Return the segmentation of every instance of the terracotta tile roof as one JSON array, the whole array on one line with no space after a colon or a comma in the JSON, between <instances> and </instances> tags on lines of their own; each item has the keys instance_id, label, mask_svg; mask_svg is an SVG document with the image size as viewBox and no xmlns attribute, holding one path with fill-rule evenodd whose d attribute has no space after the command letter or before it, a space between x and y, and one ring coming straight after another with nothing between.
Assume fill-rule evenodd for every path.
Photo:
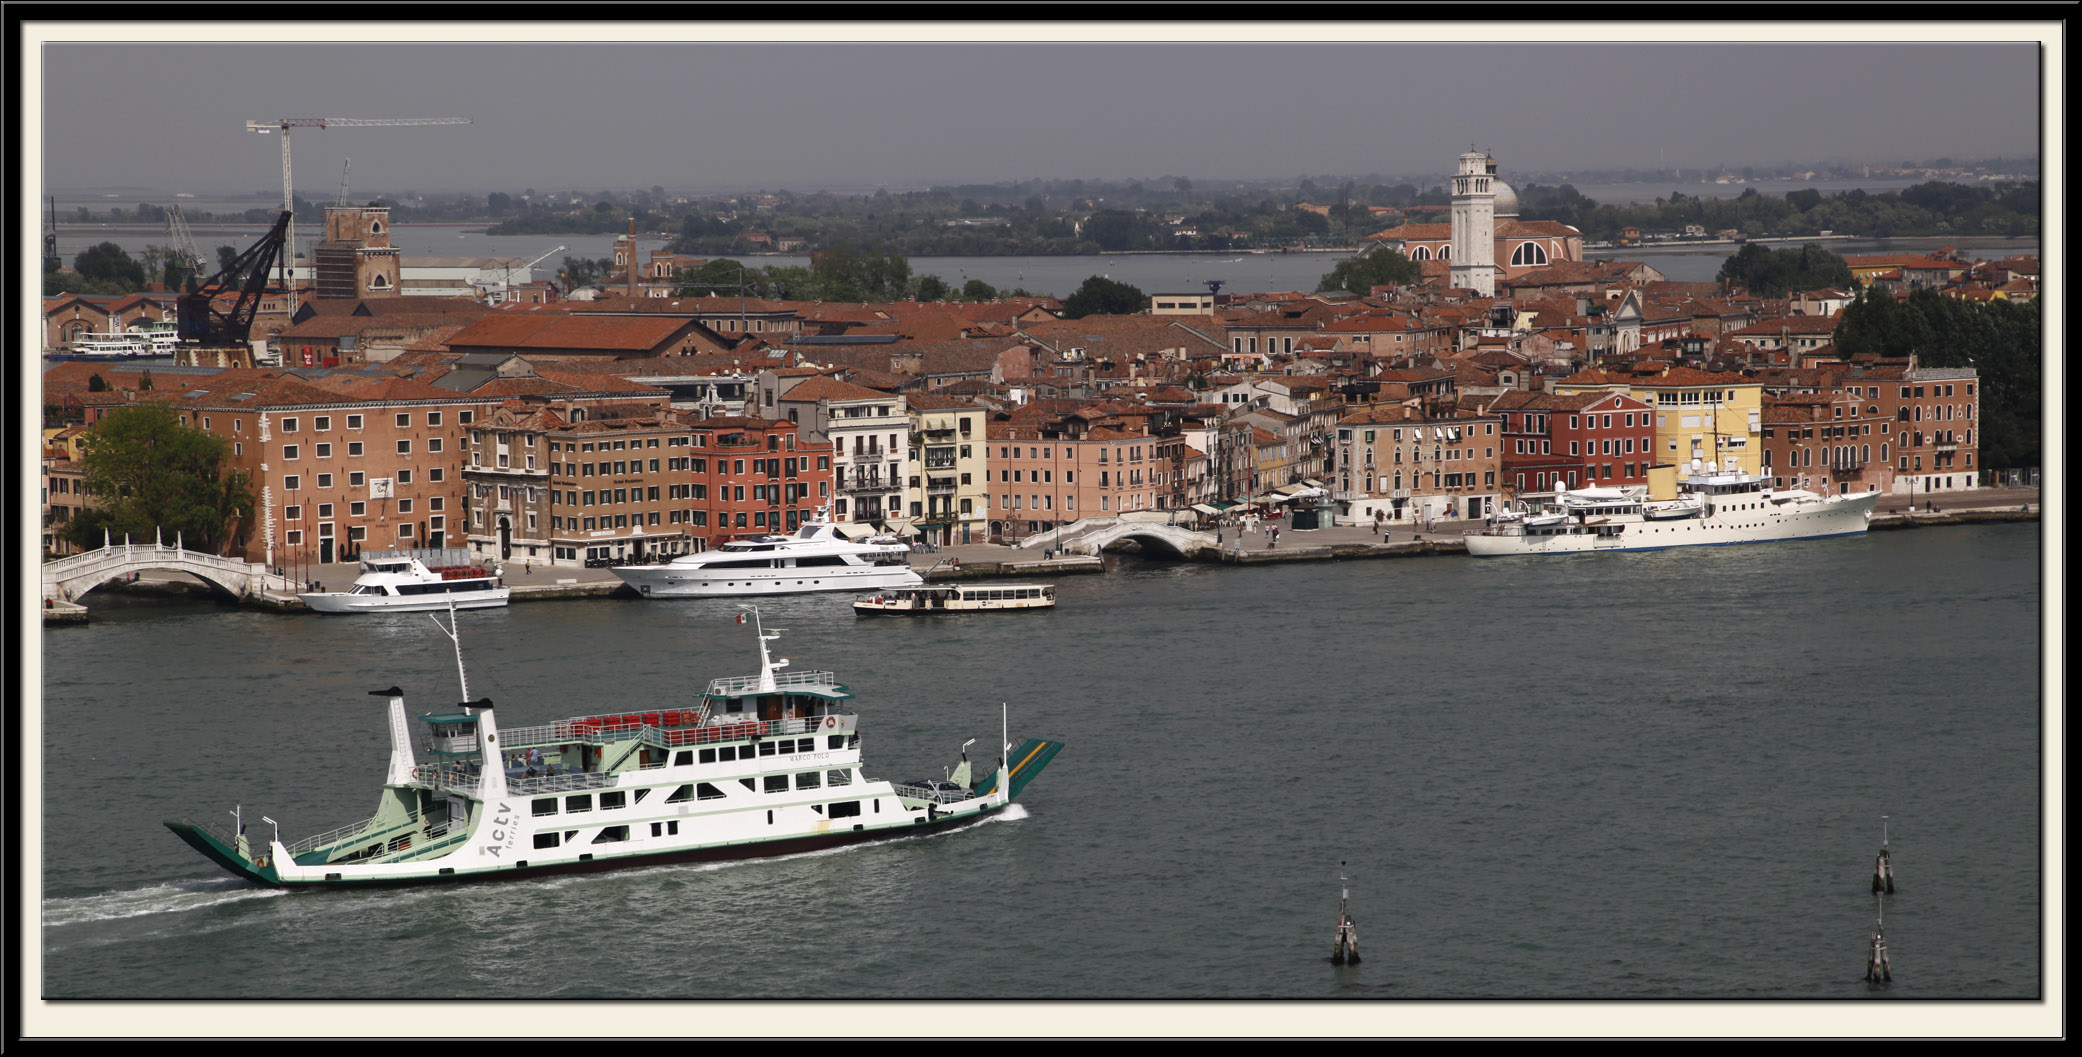
<instances>
[{"instance_id":1,"label":"terracotta tile roof","mask_svg":"<svg viewBox=\"0 0 2082 1057\"><path fill-rule=\"evenodd\" d=\"M649 351L673 342L686 328L697 325L684 318L650 318L641 316L561 315L520 317L491 315L470 324L447 341L451 348L572 349L594 349L604 351Z\"/></svg>"},{"instance_id":2,"label":"terracotta tile roof","mask_svg":"<svg viewBox=\"0 0 2082 1057\"><path fill-rule=\"evenodd\" d=\"M888 399L889 393L841 381L828 376L820 376L807 379L795 385L780 397L781 401L804 403L828 401L850 401L870 399Z\"/></svg>"}]
</instances>

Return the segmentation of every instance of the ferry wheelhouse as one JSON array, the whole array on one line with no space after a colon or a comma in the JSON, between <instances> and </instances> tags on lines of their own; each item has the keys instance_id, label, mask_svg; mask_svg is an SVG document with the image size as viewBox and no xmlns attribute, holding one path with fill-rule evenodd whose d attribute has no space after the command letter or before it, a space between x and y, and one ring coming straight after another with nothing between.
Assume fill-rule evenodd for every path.
<instances>
[{"instance_id":1,"label":"ferry wheelhouse","mask_svg":"<svg viewBox=\"0 0 2082 1057\"><path fill-rule=\"evenodd\" d=\"M391 745L386 780L371 818L292 843L271 830L263 841L249 838L243 814L228 832L188 818L164 823L205 856L239 877L277 887L348 887L525 877L660 864L774 856L970 825L1001 812L1062 748L1060 743L1031 738L1006 753L988 774L973 778L966 753L946 777L895 783L862 773L858 716L851 691L827 671L783 672L788 660L772 660L766 644L778 636L759 629L761 670L756 676L715 679L690 707L587 715L541 725L500 728L490 699L409 720L401 689L372 691L387 700Z\"/></svg>"}]
</instances>

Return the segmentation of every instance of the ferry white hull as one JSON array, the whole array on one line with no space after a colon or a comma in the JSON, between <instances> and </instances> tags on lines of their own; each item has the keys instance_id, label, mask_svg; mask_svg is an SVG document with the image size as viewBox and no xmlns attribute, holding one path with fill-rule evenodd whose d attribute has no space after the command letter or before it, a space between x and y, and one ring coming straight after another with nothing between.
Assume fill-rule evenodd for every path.
<instances>
[{"instance_id":1,"label":"ferry white hull","mask_svg":"<svg viewBox=\"0 0 2082 1057\"><path fill-rule=\"evenodd\" d=\"M611 571L646 598L701 597L737 597L815 592L877 590L923 584L923 577L905 565L826 566L801 569L786 568L763 570L729 569L710 570L670 564L652 566L615 567Z\"/></svg>"},{"instance_id":2,"label":"ferry white hull","mask_svg":"<svg viewBox=\"0 0 2082 1057\"><path fill-rule=\"evenodd\" d=\"M966 752L947 778L892 782L863 775L857 714L850 709L851 694L829 671L782 671L765 646L775 636L761 629L761 675L714 680L693 709L583 716L546 724L501 729L489 699L465 703L458 712L419 715L424 740L412 738L402 689L373 691L388 699L391 756L374 813L367 820L290 844L183 818L164 823L187 843L238 877L276 887L349 887L512 878L672 863L765 857L964 826L1003 810L1063 746L1030 737L974 782Z\"/></svg>"},{"instance_id":3,"label":"ferry white hull","mask_svg":"<svg viewBox=\"0 0 2082 1057\"><path fill-rule=\"evenodd\" d=\"M1759 498L1717 507L1713 514L1693 517L1657 518L1623 515L1589 519L1589 523L1571 526L1568 532L1511 532L1504 534L1468 533L1463 537L1471 556L1502 556L1650 550L1689 546L1711 546L1825 538L1865 534L1880 494L1863 494L1778 503Z\"/></svg>"},{"instance_id":4,"label":"ferry white hull","mask_svg":"<svg viewBox=\"0 0 2082 1057\"><path fill-rule=\"evenodd\" d=\"M347 592L306 593L298 596L307 608L319 613L338 614L381 612L441 612L449 610L452 601L454 609L471 609L503 607L510 601L510 588L498 587L480 590L401 596L359 595Z\"/></svg>"}]
</instances>

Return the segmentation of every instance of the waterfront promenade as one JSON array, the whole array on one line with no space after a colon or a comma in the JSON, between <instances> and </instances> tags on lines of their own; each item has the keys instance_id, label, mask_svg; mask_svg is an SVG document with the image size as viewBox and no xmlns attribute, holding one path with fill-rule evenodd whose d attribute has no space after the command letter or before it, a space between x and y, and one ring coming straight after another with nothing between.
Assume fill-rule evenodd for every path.
<instances>
[{"instance_id":1,"label":"waterfront promenade","mask_svg":"<svg viewBox=\"0 0 2082 1057\"><path fill-rule=\"evenodd\" d=\"M1223 560L1251 564L1342 559L1355 560L1465 554L1461 533L1481 527L1479 520L1441 521L1431 527L1390 524L1378 536L1371 527L1340 526L1314 530L1293 530L1283 521L1264 523L1280 528L1277 543L1261 528L1242 533L1240 545L1236 526L1222 527ZM1986 488L1917 497L1915 513L1911 514L1907 495L1883 497L1871 527L1875 531L1954 524L1970 520L2039 518L2042 498L2038 488ZM933 566L932 580L946 579L958 560L964 577L987 575L1039 578L1103 571L1095 558L1077 555L1048 559L1042 549L967 543L914 554L912 564L922 572ZM609 595L623 586L609 569L556 567L534 564L517 557L506 562L503 582L514 589L514 602ZM322 591L340 591L349 588L360 571L356 562L334 562L289 572L293 579L314 581ZM176 573L146 573L141 580L169 585L192 578ZM302 608L294 599L284 599L287 608ZM1924 509L1926 502L1936 503L1936 513Z\"/></svg>"}]
</instances>

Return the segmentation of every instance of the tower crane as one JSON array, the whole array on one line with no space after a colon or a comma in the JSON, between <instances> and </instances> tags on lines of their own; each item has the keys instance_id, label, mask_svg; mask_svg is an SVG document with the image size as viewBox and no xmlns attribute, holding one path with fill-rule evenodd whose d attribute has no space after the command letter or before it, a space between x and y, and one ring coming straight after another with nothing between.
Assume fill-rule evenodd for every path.
<instances>
[{"instance_id":1,"label":"tower crane","mask_svg":"<svg viewBox=\"0 0 2082 1057\"><path fill-rule=\"evenodd\" d=\"M195 243L181 206L176 203L167 207L165 211L170 239L177 256L200 277L205 261Z\"/></svg>"},{"instance_id":2,"label":"tower crane","mask_svg":"<svg viewBox=\"0 0 2082 1057\"><path fill-rule=\"evenodd\" d=\"M510 263L504 271L497 287L502 297L510 289L514 276L518 272L529 269L551 255L566 249L566 245L559 245L529 261L522 263ZM489 288L490 284L485 284Z\"/></svg>"},{"instance_id":3,"label":"tower crane","mask_svg":"<svg viewBox=\"0 0 2082 1057\"><path fill-rule=\"evenodd\" d=\"M280 131L281 136L284 195L284 212L293 212L293 194L290 133L295 128L455 125L471 123L468 118L415 118L391 119L316 118L286 118L264 121L247 121L246 131L267 134ZM296 306L295 292L289 281L288 271L295 257L293 223L281 260L281 278L292 314Z\"/></svg>"}]
</instances>

